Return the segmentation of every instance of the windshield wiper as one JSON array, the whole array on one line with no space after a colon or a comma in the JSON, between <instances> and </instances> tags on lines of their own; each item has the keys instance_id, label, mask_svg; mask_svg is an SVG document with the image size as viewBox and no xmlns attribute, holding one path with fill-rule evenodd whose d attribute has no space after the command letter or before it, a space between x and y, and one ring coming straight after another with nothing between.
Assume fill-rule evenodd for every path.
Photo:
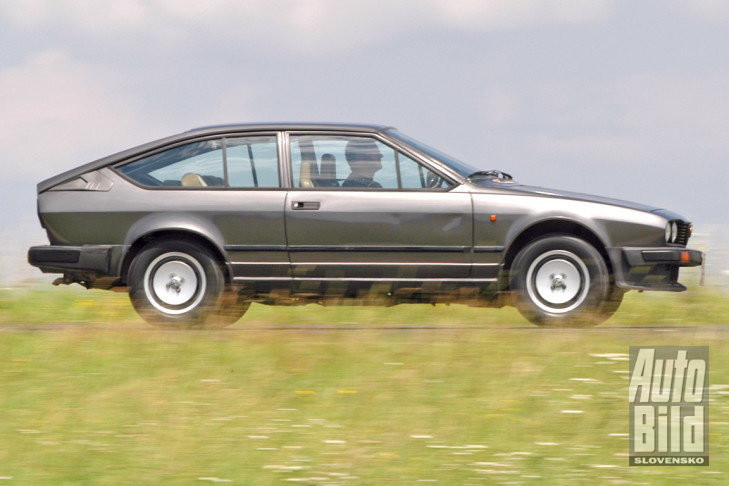
<instances>
[{"instance_id":1,"label":"windshield wiper","mask_svg":"<svg viewBox=\"0 0 729 486\"><path fill-rule=\"evenodd\" d=\"M513 180L513 176L509 174L500 170L480 170L482 171L477 171L469 175L467 179L471 179L475 177L491 177L499 179L508 180Z\"/></svg>"}]
</instances>

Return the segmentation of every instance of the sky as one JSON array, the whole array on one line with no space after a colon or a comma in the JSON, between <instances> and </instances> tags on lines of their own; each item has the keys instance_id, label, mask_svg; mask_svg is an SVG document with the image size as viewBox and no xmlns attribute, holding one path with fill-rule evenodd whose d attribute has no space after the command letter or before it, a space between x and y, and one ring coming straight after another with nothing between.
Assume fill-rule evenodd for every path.
<instances>
[{"instance_id":1,"label":"sky","mask_svg":"<svg viewBox=\"0 0 729 486\"><path fill-rule=\"evenodd\" d=\"M709 237L709 245L723 245L729 232L729 2L716 0L613 1L609 0L367 0L202 0L0 0L0 263L19 270L0 279L26 278L25 248L46 242L35 215L35 183L55 174L112 153L197 126L233 122L298 121L363 122L391 125L479 168L500 168L522 183L628 199L674 210L696 223L697 234Z\"/></svg>"}]
</instances>

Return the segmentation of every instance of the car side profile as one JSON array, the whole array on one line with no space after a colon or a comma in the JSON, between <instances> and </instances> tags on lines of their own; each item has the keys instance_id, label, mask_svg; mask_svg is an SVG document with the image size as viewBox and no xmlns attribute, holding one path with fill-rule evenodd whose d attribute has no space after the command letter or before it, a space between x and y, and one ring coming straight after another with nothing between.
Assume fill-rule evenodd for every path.
<instances>
[{"instance_id":1,"label":"car side profile","mask_svg":"<svg viewBox=\"0 0 729 486\"><path fill-rule=\"evenodd\" d=\"M407 136L392 127L374 125L275 123L212 126L192 130L114 154L38 183L38 215L51 245L31 247L28 262L45 272L63 274L54 283L78 283L88 288L128 290L133 306L145 320L156 325L182 327L220 327L238 321L252 302L282 305L315 303L334 304L464 303L487 307L515 306L530 321L541 326L577 327L599 324L616 312L627 290L685 291L678 281L680 267L701 265L703 253L686 248L693 225L671 211L619 200L521 185L502 171L476 169Z\"/></svg>"}]
</instances>

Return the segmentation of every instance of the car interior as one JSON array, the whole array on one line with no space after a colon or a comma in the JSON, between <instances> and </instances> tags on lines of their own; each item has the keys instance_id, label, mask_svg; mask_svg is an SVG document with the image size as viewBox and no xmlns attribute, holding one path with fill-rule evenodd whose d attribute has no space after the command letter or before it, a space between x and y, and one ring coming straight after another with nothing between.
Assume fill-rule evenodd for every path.
<instances>
[{"instance_id":1,"label":"car interior","mask_svg":"<svg viewBox=\"0 0 729 486\"><path fill-rule=\"evenodd\" d=\"M326 153L321 156L320 164L318 166L315 160L302 160L300 167L299 187L305 188L322 187L339 187L340 185L336 176L336 157L330 153Z\"/></svg>"}]
</instances>

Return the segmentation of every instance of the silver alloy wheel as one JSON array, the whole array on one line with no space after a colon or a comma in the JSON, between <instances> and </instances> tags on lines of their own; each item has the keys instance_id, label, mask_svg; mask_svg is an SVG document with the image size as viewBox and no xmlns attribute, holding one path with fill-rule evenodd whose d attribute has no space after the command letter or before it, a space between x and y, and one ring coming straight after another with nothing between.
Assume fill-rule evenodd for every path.
<instances>
[{"instance_id":1,"label":"silver alloy wheel","mask_svg":"<svg viewBox=\"0 0 729 486\"><path fill-rule=\"evenodd\" d=\"M585 299L589 291L590 278L588 270L582 259L573 253L565 250L551 250L540 255L529 266L526 277L526 290L533 303L543 310L550 313L566 313L578 307Z\"/></svg>"},{"instance_id":2,"label":"silver alloy wheel","mask_svg":"<svg viewBox=\"0 0 729 486\"><path fill-rule=\"evenodd\" d=\"M185 313L196 307L201 301L205 295L206 283L205 273L200 263L194 258L186 253L176 252L168 252L157 257L148 265L144 275L144 290L148 300L154 307L163 313L177 315Z\"/></svg>"}]
</instances>

